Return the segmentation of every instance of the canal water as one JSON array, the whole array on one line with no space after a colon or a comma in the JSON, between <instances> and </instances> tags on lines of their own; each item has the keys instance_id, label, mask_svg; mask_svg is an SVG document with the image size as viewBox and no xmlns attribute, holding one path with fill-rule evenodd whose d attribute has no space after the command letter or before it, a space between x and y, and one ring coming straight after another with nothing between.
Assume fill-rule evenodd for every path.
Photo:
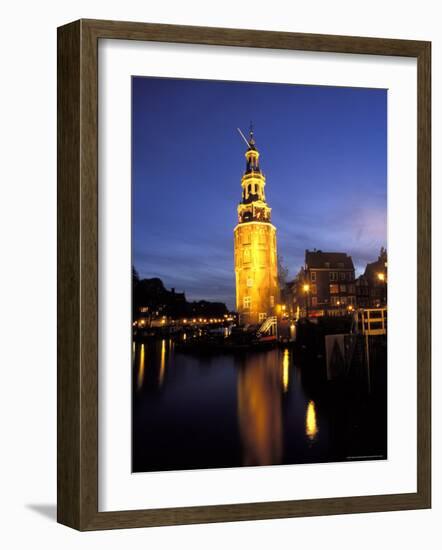
<instances>
[{"instance_id":1,"label":"canal water","mask_svg":"<svg viewBox=\"0 0 442 550\"><path fill-rule=\"evenodd\" d=\"M172 339L164 339L133 343L133 472L328 462L355 460L387 459L386 380L386 364L370 364L371 375L377 374L377 385L371 381L370 392L364 383L349 380L332 383L322 379L316 365L305 364L293 349L285 349L202 356L178 352Z\"/></svg>"}]
</instances>

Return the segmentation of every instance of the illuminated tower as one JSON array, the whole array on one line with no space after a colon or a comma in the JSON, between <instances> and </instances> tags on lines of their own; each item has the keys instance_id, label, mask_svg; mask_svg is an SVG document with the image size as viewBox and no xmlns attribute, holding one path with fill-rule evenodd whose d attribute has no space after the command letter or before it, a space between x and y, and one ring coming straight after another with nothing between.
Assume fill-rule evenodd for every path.
<instances>
[{"instance_id":1,"label":"illuminated tower","mask_svg":"<svg viewBox=\"0 0 442 550\"><path fill-rule=\"evenodd\" d=\"M234 230L234 243L236 290L236 304L241 323L248 324L255 324L260 323L266 318L276 313L276 306L279 294L277 268L276 228L271 223L271 208L267 205L264 190L266 180L259 166L259 154L251 129L249 139L244 138L248 147L245 154L246 160L246 169L241 179L242 191L242 199L238 207L238 224Z\"/></svg>"}]
</instances>

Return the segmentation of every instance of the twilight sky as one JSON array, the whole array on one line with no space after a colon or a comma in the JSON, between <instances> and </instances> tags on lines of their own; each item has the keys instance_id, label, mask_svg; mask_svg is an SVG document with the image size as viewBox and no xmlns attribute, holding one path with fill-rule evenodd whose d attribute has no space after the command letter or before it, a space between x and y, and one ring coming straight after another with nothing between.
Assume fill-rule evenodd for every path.
<instances>
[{"instance_id":1,"label":"twilight sky","mask_svg":"<svg viewBox=\"0 0 442 550\"><path fill-rule=\"evenodd\" d=\"M141 277L160 277L167 288L185 292L188 300L204 299L222 301L234 310L233 229L237 221L236 207L241 197L241 177L245 168L245 145L235 128L240 127L246 135L252 120L262 170L266 176L266 198L272 210L272 222L277 228L278 251L292 278L304 263L305 248L347 252L352 255L357 274L364 270L366 263L377 259L380 246L387 246L387 90L292 85L133 77L133 163L132 234L133 262Z\"/></svg>"}]
</instances>

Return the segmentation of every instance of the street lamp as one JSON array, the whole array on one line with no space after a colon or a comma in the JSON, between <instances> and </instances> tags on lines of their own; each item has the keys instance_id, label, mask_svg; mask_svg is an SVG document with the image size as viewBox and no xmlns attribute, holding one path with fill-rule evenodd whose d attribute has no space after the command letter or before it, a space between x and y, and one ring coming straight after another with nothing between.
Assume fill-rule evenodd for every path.
<instances>
[{"instance_id":1,"label":"street lamp","mask_svg":"<svg viewBox=\"0 0 442 550\"><path fill-rule=\"evenodd\" d=\"M310 286L309 284L305 284L304 283L303 288L305 295L305 300L306 316L308 319L308 294L310 290Z\"/></svg>"},{"instance_id":2,"label":"street lamp","mask_svg":"<svg viewBox=\"0 0 442 550\"><path fill-rule=\"evenodd\" d=\"M386 275L384 272L379 272L378 274L377 272L377 277L381 284L383 289L382 301L382 303L383 301L386 305L387 299L386 293L387 295L386 288L387 284Z\"/></svg>"}]
</instances>

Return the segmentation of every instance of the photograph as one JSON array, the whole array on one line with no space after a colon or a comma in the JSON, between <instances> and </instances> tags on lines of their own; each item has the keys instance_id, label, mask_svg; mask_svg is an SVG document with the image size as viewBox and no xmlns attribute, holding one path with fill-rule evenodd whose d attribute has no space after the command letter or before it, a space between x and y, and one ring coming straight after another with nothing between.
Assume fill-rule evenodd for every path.
<instances>
[{"instance_id":1,"label":"photograph","mask_svg":"<svg viewBox=\"0 0 442 550\"><path fill-rule=\"evenodd\" d=\"M388 89L378 88L337 87L282 83L209 80L131 76L132 261L131 279L132 291L132 473L288 465L387 460L387 293L388 281L387 202L387 133Z\"/></svg>"}]
</instances>

